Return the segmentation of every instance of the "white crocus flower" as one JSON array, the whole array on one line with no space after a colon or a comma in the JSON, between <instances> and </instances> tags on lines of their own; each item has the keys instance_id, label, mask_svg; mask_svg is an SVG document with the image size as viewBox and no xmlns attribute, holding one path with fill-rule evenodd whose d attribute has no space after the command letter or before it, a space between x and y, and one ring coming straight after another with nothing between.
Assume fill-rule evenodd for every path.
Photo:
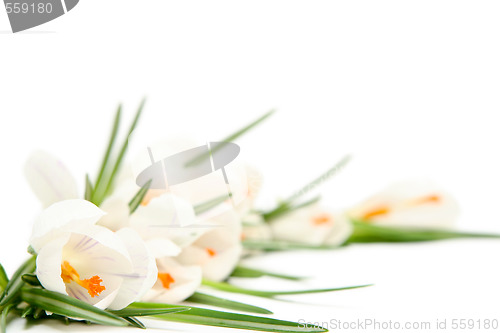
<instances>
[{"instance_id":1,"label":"white crocus flower","mask_svg":"<svg viewBox=\"0 0 500 333\"><path fill-rule=\"evenodd\" d=\"M243 219L242 240L252 240L256 241L271 240L273 237L271 228L261 215L257 213L248 213Z\"/></svg>"},{"instance_id":2,"label":"white crocus flower","mask_svg":"<svg viewBox=\"0 0 500 333\"><path fill-rule=\"evenodd\" d=\"M440 189L434 184L428 181L407 181L394 184L364 201L349 211L349 217L363 222L389 226L400 226L430 228L449 228L453 226L458 216L459 211L457 202L453 197Z\"/></svg>"},{"instance_id":3,"label":"white crocus flower","mask_svg":"<svg viewBox=\"0 0 500 333\"><path fill-rule=\"evenodd\" d=\"M173 258L165 257L157 260L158 274L158 278L152 289L150 289L142 299L143 301L152 302L177 303L183 301L192 295L201 284L202 276L202 271L201 266L195 265L181 265Z\"/></svg>"},{"instance_id":4,"label":"white crocus flower","mask_svg":"<svg viewBox=\"0 0 500 333\"><path fill-rule=\"evenodd\" d=\"M177 258L178 262L184 265L198 265L202 267L203 275L204 278L215 281L221 281L228 277L235 267L240 258L242 252L241 237L241 221L237 213L233 210L226 210L223 214L209 220L214 226L200 237L191 245L183 249Z\"/></svg>"},{"instance_id":5,"label":"white crocus flower","mask_svg":"<svg viewBox=\"0 0 500 333\"><path fill-rule=\"evenodd\" d=\"M25 165L25 175L31 188L42 204L45 208L56 202L68 199L73 199L78 198L77 186L72 175L63 163L47 152L41 151L35 151L28 159Z\"/></svg>"},{"instance_id":6,"label":"white crocus flower","mask_svg":"<svg viewBox=\"0 0 500 333\"><path fill-rule=\"evenodd\" d=\"M79 299L100 308L120 309L141 298L155 283L157 276L157 270L154 258L149 252L140 237L131 228L125 228L115 233L108 229L94 224L105 214L101 210L88 201L75 199L59 202L44 210L35 223L30 243L33 248L38 252L36 274L41 283L46 289L62 293Z\"/></svg>"},{"instance_id":7,"label":"white crocus flower","mask_svg":"<svg viewBox=\"0 0 500 333\"><path fill-rule=\"evenodd\" d=\"M270 223L273 234L275 239L280 240L316 246L324 245L339 246L351 235L353 228L349 220L342 214L331 212L316 204L305 207L301 208L277 218Z\"/></svg>"}]
</instances>

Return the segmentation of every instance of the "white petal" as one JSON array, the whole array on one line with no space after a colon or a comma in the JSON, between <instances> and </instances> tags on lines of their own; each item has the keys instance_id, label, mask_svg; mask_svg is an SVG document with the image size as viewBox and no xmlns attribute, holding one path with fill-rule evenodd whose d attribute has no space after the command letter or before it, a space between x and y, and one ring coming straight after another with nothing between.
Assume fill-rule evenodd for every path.
<instances>
[{"instance_id":1,"label":"white petal","mask_svg":"<svg viewBox=\"0 0 500 333\"><path fill-rule=\"evenodd\" d=\"M173 242L166 238L155 238L146 241L146 244L149 250L155 258L160 258L170 256L177 256L181 252L181 248Z\"/></svg>"},{"instance_id":2,"label":"white petal","mask_svg":"<svg viewBox=\"0 0 500 333\"><path fill-rule=\"evenodd\" d=\"M70 232L76 229L81 229L96 223L105 213L93 204L85 200L77 199L67 200L56 203L44 210L37 219L34 224L30 242L31 246L37 251L43 246L45 242L66 232Z\"/></svg>"},{"instance_id":3,"label":"white petal","mask_svg":"<svg viewBox=\"0 0 500 333\"><path fill-rule=\"evenodd\" d=\"M336 246L340 246L349 238L353 231L353 226L350 220L343 214L334 214L333 217L333 226L330 231L325 240L325 245Z\"/></svg>"},{"instance_id":4,"label":"white petal","mask_svg":"<svg viewBox=\"0 0 500 333\"><path fill-rule=\"evenodd\" d=\"M36 262L36 273L39 280L43 287L49 290L65 294L67 294L65 285L61 277L61 266L63 255L63 249L69 240L70 236L71 235L67 234L53 239L49 242L39 251Z\"/></svg>"},{"instance_id":5,"label":"white petal","mask_svg":"<svg viewBox=\"0 0 500 333\"><path fill-rule=\"evenodd\" d=\"M102 203L100 207L107 214L99 220L98 224L107 228L113 231L117 231L129 225L129 218L130 210L128 205L128 201L126 201L119 196L113 195L108 198Z\"/></svg>"},{"instance_id":6,"label":"white petal","mask_svg":"<svg viewBox=\"0 0 500 333\"><path fill-rule=\"evenodd\" d=\"M156 281L158 272L155 259L149 252L142 240L136 232L129 228L123 228L115 234L123 241L130 255L133 267L133 273L123 276L123 282L116 297L109 306L110 309L116 310L124 308L134 301L138 301L146 292L152 288Z\"/></svg>"},{"instance_id":7,"label":"white petal","mask_svg":"<svg viewBox=\"0 0 500 333\"><path fill-rule=\"evenodd\" d=\"M42 203L45 208L56 202L64 200L78 198L77 186L73 177L65 166L61 162L51 155L42 151L35 151L29 158L25 165L25 175L33 191Z\"/></svg>"},{"instance_id":8,"label":"white petal","mask_svg":"<svg viewBox=\"0 0 500 333\"><path fill-rule=\"evenodd\" d=\"M162 258L157 261L159 273L169 273L174 280L168 289L164 288L160 280L158 280L152 289L150 289L142 299L149 302L179 303L192 295L201 284L202 276L202 272L201 267L195 265L187 266L181 265L171 258Z\"/></svg>"}]
</instances>

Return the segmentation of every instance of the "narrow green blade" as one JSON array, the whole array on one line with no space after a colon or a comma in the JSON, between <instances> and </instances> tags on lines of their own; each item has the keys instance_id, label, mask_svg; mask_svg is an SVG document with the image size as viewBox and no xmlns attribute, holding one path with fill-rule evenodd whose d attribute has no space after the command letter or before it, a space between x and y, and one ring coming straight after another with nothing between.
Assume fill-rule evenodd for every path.
<instances>
[{"instance_id":1,"label":"narrow green blade","mask_svg":"<svg viewBox=\"0 0 500 333\"><path fill-rule=\"evenodd\" d=\"M135 305L135 303L123 309L114 311L109 311L119 317L147 316L174 313L185 311L191 308L184 306L179 306L175 307L168 305L170 306L162 308L158 307L156 308L142 307Z\"/></svg>"},{"instance_id":2,"label":"narrow green blade","mask_svg":"<svg viewBox=\"0 0 500 333\"><path fill-rule=\"evenodd\" d=\"M141 321L134 317L125 317L122 319L125 319L130 325L131 326L142 329L146 329L146 327Z\"/></svg>"},{"instance_id":3,"label":"narrow green blade","mask_svg":"<svg viewBox=\"0 0 500 333\"><path fill-rule=\"evenodd\" d=\"M121 116L122 107L123 106L119 105L115 115L115 119L114 120L110 138L101 165L95 184L93 193L90 201L95 203L95 196L97 192L103 192L102 186L102 182L107 171L109 165L108 165L112 150L118 133Z\"/></svg>"},{"instance_id":4,"label":"narrow green blade","mask_svg":"<svg viewBox=\"0 0 500 333\"><path fill-rule=\"evenodd\" d=\"M262 216L267 223L275 219L284 215L305 207L312 205L318 202L321 198L319 195L313 198L304 202L295 205L289 202L284 202L280 204L276 208L271 211L262 214Z\"/></svg>"},{"instance_id":5,"label":"narrow green blade","mask_svg":"<svg viewBox=\"0 0 500 333\"><path fill-rule=\"evenodd\" d=\"M230 195L224 195L207 201L197 205L194 208L195 214L198 215L207 211L215 207L229 199L231 197L231 193L228 194Z\"/></svg>"},{"instance_id":6,"label":"narrow green blade","mask_svg":"<svg viewBox=\"0 0 500 333\"><path fill-rule=\"evenodd\" d=\"M8 283L5 289L0 302L0 306L4 306L12 300L17 297L21 289L25 284L21 277L24 274L29 273L33 273L35 269L36 265L36 257L32 256L16 270L12 277Z\"/></svg>"},{"instance_id":7,"label":"narrow green blade","mask_svg":"<svg viewBox=\"0 0 500 333\"><path fill-rule=\"evenodd\" d=\"M128 322L117 316L109 312L97 308L80 300L55 292L43 289L35 288L27 288L22 290L21 296L23 301L31 305L50 312L63 316L87 320L98 324L116 326L127 326Z\"/></svg>"},{"instance_id":8,"label":"narrow green blade","mask_svg":"<svg viewBox=\"0 0 500 333\"><path fill-rule=\"evenodd\" d=\"M6 333L7 323L7 318L10 311L14 305L13 304L9 304L1 311L0 320L0 325L1 331L2 333Z\"/></svg>"},{"instance_id":9,"label":"narrow green blade","mask_svg":"<svg viewBox=\"0 0 500 333\"><path fill-rule=\"evenodd\" d=\"M218 282L206 280L203 280L202 284L209 287L220 290L230 292L250 295L254 296L271 298L276 296L287 295L294 295L316 293L328 292L346 290L361 288L370 286L372 285L364 285L352 286L336 288L312 289L304 290L282 291L262 291L243 288L236 286L223 282Z\"/></svg>"},{"instance_id":10,"label":"narrow green blade","mask_svg":"<svg viewBox=\"0 0 500 333\"><path fill-rule=\"evenodd\" d=\"M139 206L143 200L149 189L151 185L152 181L153 180L149 180L146 184L144 184L134 197L132 199L129 203L129 206L130 214L133 214Z\"/></svg>"},{"instance_id":11,"label":"narrow green blade","mask_svg":"<svg viewBox=\"0 0 500 333\"><path fill-rule=\"evenodd\" d=\"M152 318L169 321L211 326L233 328L272 332L327 332L326 329L319 327L303 327L300 323L256 316L227 312L191 307L190 310L173 314L155 316ZM157 307L165 307L167 304L143 303L138 303L142 306Z\"/></svg>"},{"instance_id":12,"label":"narrow green blade","mask_svg":"<svg viewBox=\"0 0 500 333\"><path fill-rule=\"evenodd\" d=\"M281 241L272 240L268 241L262 241L244 240L242 243L246 249L264 251L280 251L303 250L326 250L338 248L334 246L322 245L312 245Z\"/></svg>"},{"instance_id":13,"label":"narrow green blade","mask_svg":"<svg viewBox=\"0 0 500 333\"><path fill-rule=\"evenodd\" d=\"M236 139L244 134L261 123L273 114L276 110L271 110L260 117L244 127L231 134L225 138L219 142L230 142ZM197 164L201 162L210 156L210 152L208 153L199 155L186 163L186 166L192 166ZM211 151L214 152L223 147L221 144Z\"/></svg>"},{"instance_id":14,"label":"narrow green blade","mask_svg":"<svg viewBox=\"0 0 500 333\"><path fill-rule=\"evenodd\" d=\"M347 242L350 243L386 242L411 242L430 241L461 238L500 238L500 235L496 234L469 233L465 232L459 232L448 230L425 229L415 228L379 226L357 221L353 221L354 231Z\"/></svg>"},{"instance_id":15,"label":"narrow green blade","mask_svg":"<svg viewBox=\"0 0 500 333\"><path fill-rule=\"evenodd\" d=\"M88 174L86 174L85 185L85 190L84 199L88 201L92 201L93 191L93 187L90 179Z\"/></svg>"},{"instance_id":16,"label":"narrow green blade","mask_svg":"<svg viewBox=\"0 0 500 333\"><path fill-rule=\"evenodd\" d=\"M232 277L255 278L266 276L290 280L301 280L305 278L303 277L293 276L275 273L270 272L251 268L239 266L237 266L233 271L231 274Z\"/></svg>"},{"instance_id":17,"label":"narrow green blade","mask_svg":"<svg viewBox=\"0 0 500 333\"><path fill-rule=\"evenodd\" d=\"M3 266L0 263L0 292L4 292L3 291L6 287L9 281L9 280Z\"/></svg>"},{"instance_id":18,"label":"narrow green blade","mask_svg":"<svg viewBox=\"0 0 500 333\"><path fill-rule=\"evenodd\" d=\"M195 292L192 296L185 300L188 302L197 303L207 305L216 306L222 308L239 311L243 311L247 312L263 314L272 314L273 312L263 308L247 304L226 299L198 292Z\"/></svg>"}]
</instances>

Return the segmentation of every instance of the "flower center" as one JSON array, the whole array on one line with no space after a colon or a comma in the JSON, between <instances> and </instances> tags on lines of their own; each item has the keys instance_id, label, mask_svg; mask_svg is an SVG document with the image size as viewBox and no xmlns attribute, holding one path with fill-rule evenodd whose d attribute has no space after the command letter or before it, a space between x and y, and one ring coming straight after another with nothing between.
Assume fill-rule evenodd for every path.
<instances>
[{"instance_id":1,"label":"flower center","mask_svg":"<svg viewBox=\"0 0 500 333\"><path fill-rule=\"evenodd\" d=\"M173 283L175 283L175 279L168 273L158 273L158 278L162 284L163 288L168 289L170 289L170 285Z\"/></svg>"},{"instance_id":2,"label":"flower center","mask_svg":"<svg viewBox=\"0 0 500 333\"><path fill-rule=\"evenodd\" d=\"M408 208L411 208L419 205L433 203L438 203L443 199L437 195L430 195L427 196L416 198L412 200L409 200L398 205L393 205L392 207L388 205L381 205L369 210L362 215L361 219L367 221L374 217L385 215L391 212Z\"/></svg>"},{"instance_id":3,"label":"flower center","mask_svg":"<svg viewBox=\"0 0 500 333\"><path fill-rule=\"evenodd\" d=\"M217 253L216 250L215 250L212 248L207 247L206 249L205 249L207 253L208 253L210 257L214 257Z\"/></svg>"},{"instance_id":4,"label":"flower center","mask_svg":"<svg viewBox=\"0 0 500 333\"><path fill-rule=\"evenodd\" d=\"M77 271L70 265L68 261L64 261L61 265L61 277L65 283L69 283L73 281L79 285L87 290L89 294L92 298L99 295L103 291L106 289L105 287L100 284L104 281L97 275L96 275L88 279L81 280L79 275Z\"/></svg>"},{"instance_id":5,"label":"flower center","mask_svg":"<svg viewBox=\"0 0 500 333\"><path fill-rule=\"evenodd\" d=\"M321 225L326 224L332 221L333 220L331 216L325 213L323 213L312 218L312 222L316 225Z\"/></svg>"}]
</instances>

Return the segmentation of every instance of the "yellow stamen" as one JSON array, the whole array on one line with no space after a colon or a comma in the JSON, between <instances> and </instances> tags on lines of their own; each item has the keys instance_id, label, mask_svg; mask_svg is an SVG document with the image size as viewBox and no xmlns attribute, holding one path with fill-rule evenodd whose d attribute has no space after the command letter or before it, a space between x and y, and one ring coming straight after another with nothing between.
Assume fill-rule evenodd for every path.
<instances>
[{"instance_id":1,"label":"yellow stamen","mask_svg":"<svg viewBox=\"0 0 500 333\"><path fill-rule=\"evenodd\" d=\"M209 255L209 256L213 257L218 253L212 248L206 248L206 250Z\"/></svg>"},{"instance_id":2,"label":"yellow stamen","mask_svg":"<svg viewBox=\"0 0 500 333\"><path fill-rule=\"evenodd\" d=\"M64 261L61 265L61 277L65 283L69 283L73 281L87 290L90 296L93 297L97 296L106 289L105 287L100 284L104 281L97 275L96 275L88 279L81 280L79 275L77 271L70 265L68 261Z\"/></svg>"},{"instance_id":3,"label":"yellow stamen","mask_svg":"<svg viewBox=\"0 0 500 333\"><path fill-rule=\"evenodd\" d=\"M158 273L158 278L162 284L163 288L168 289L170 289L170 285L175 282L174 278L168 273Z\"/></svg>"},{"instance_id":4,"label":"yellow stamen","mask_svg":"<svg viewBox=\"0 0 500 333\"><path fill-rule=\"evenodd\" d=\"M333 221L333 217L325 213L323 213L312 218L312 222L316 225L321 225L329 223Z\"/></svg>"}]
</instances>

